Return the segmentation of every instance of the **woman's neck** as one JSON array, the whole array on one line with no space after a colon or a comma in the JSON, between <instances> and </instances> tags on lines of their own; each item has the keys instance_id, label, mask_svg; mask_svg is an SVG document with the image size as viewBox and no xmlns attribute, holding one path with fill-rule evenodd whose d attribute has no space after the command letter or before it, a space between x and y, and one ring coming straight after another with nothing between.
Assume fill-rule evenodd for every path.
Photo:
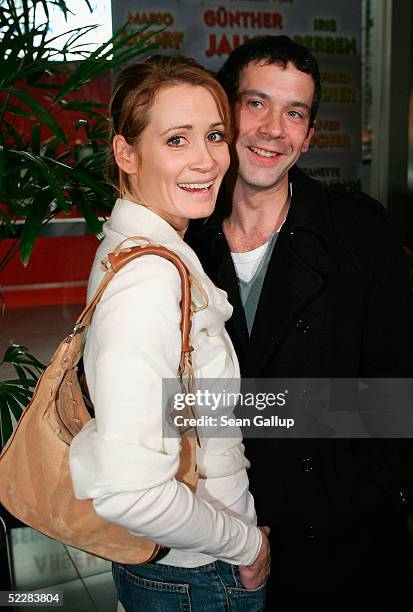
<instances>
[{"instance_id":1,"label":"woman's neck","mask_svg":"<svg viewBox=\"0 0 413 612\"><path fill-rule=\"evenodd\" d=\"M149 210L163 219L175 230L182 240L189 225L189 219L178 219L172 216L173 215L168 215L162 211L162 212L143 202L135 196L128 192L124 194L123 199L126 199Z\"/></svg>"}]
</instances>

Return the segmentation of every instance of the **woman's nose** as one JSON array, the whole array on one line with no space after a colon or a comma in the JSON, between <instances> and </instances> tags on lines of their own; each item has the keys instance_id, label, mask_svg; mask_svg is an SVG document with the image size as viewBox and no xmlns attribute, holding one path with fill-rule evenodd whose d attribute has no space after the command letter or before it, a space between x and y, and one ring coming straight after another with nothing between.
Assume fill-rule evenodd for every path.
<instances>
[{"instance_id":1,"label":"woman's nose","mask_svg":"<svg viewBox=\"0 0 413 612\"><path fill-rule=\"evenodd\" d=\"M194 153L194 157L191 164L191 168L197 170L204 172L207 172L214 168L216 164L216 161L212 153L209 149L207 145L200 145L195 148Z\"/></svg>"}]
</instances>

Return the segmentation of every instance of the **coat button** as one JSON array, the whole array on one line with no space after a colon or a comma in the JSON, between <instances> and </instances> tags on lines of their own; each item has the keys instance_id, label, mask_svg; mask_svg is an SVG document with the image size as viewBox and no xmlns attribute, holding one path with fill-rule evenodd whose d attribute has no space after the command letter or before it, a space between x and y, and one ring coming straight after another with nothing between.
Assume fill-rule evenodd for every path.
<instances>
[{"instance_id":1,"label":"coat button","mask_svg":"<svg viewBox=\"0 0 413 612\"><path fill-rule=\"evenodd\" d=\"M409 500L408 498L409 498L407 489L402 489L399 491L400 503L402 505L403 505L407 504Z\"/></svg>"},{"instance_id":2,"label":"coat button","mask_svg":"<svg viewBox=\"0 0 413 612\"><path fill-rule=\"evenodd\" d=\"M305 534L305 539L309 542L314 542L316 539L316 531L314 527L311 524L307 526Z\"/></svg>"},{"instance_id":3,"label":"coat button","mask_svg":"<svg viewBox=\"0 0 413 612\"><path fill-rule=\"evenodd\" d=\"M304 472L308 473L311 472L312 472L314 466L313 463L313 458L309 456L308 457L304 457L301 461L303 466Z\"/></svg>"},{"instance_id":4,"label":"coat button","mask_svg":"<svg viewBox=\"0 0 413 612\"><path fill-rule=\"evenodd\" d=\"M296 329L300 331L305 334L309 332L310 327L308 323L302 319L299 319L296 324Z\"/></svg>"}]
</instances>

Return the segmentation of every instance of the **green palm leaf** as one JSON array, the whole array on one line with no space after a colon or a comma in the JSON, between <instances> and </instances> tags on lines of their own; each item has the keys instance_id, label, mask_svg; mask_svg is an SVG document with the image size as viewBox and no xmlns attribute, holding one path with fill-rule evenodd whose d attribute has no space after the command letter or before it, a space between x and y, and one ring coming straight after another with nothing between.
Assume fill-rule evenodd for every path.
<instances>
[{"instance_id":1,"label":"green palm leaf","mask_svg":"<svg viewBox=\"0 0 413 612\"><path fill-rule=\"evenodd\" d=\"M70 207L67 207L62 188L57 179L57 175L52 171L44 158L39 155L34 154L28 151L11 150L10 153L21 158L27 162L26 167L33 167L42 174L47 186L56 200L58 205L69 213Z\"/></svg>"},{"instance_id":2,"label":"green palm leaf","mask_svg":"<svg viewBox=\"0 0 413 612\"><path fill-rule=\"evenodd\" d=\"M107 42L103 44L90 54L87 59L81 62L78 67L67 80L55 97L55 102L61 100L67 93L75 90L94 79L116 68L124 63L126 58L130 53L133 58L146 52L153 47L147 44L152 37L161 30L154 32L142 39L138 38L136 43L132 47L128 49L127 45L129 41L136 37L140 36L154 24L148 23L137 30L127 34L127 24L119 29Z\"/></svg>"},{"instance_id":3,"label":"green palm leaf","mask_svg":"<svg viewBox=\"0 0 413 612\"><path fill-rule=\"evenodd\" d=\"M5 87L0 89L0 93L5 93L16 98L29 108L40 121L58 137L59 137L62 142L67 143L67 139L62 129L53 115L39 102L31 95L25 91L15 87Z\"/></svg>"},{"instance_id":4,"label":"green palm leaf","mask_svg":"<svg viewBox=\"0 0 413 612\"><path fill-rule=\"evenodd\" d=\"M28 349L22 345L12 343L8 346L0 363L0 367L4 364L8 364L14 367L18 374L19 379L26 379L27 377L24 372L27 368L30 368L29 377L33 378L37 378L40 373L45 369L45 365L29 353ZM20 375L16 368L22 369L23 373ZM33 369L35 373L33 377Z\"/></svg>"},{"instance_id":5,"label":"green palm leaf","mask_svg":"<svg viewBox=\"0 0 413 612\"><path fill-rule=\"evenodd\" d=\"M13 366L17 374L17 379L0 381L0 449L4 446L11 435L13 430L13 422L17 422L20 418L25 408L29 403L38 379L45 367L41 362L28 352L27 348L23 346L15 344L11 344L6 350L1 362L0 367L5 364Z\"/></svg>"},{"instance_id":6,"label":"green palm leaf","mask_svg":"<svg viewBox=\"0 0 413 612\"><path fill-rule=\"evenodd\" d=\"M12 411L10 407L9 397L6 393L2 392L2 383L0 383L0 442L2 449L13 432L13 428L11 416L10 416Z\"/></svg>"},{"instance_id":7,"label":"green palm leaf","mask_svg":"<svg viewBox=\"0 0 413 612\"><path fill-rule=\"evenodd\" d=\"M88 204L87 199L80 191L77 191L76 196L76 200L79 210L83 215L91 231L96 235L99 240L102 240L103 236L102 229L102 222Z\"/></svg>"},{"instance_id":8,"label":"green palm leaf","mask_svg":"<svg viewBox=\"0 0 413 612\"><path fill-rule=\"evenodd\" d=\"M50 211L50 206L53 200L53 194L49 189L45 188L41 191L36 193L33 204L30 208L26 217L26 221L23 228L20 245L20 256L22 263L26 266L30 259L34 244L40 233L45 218Z\"/></svg>"},{"instance_id":9,"label":"green palm leaf","mask_svg":"<svg viewBox=\"0 0 413 612\"><path fill-rule=\"evenodd\" d=\"M94 51L90 51L83 37L96 26L86 26L66 32L63 45L61 36L50 37L49 11L51 6L59 7L65 17L70 13L68 0L0 0L0 147L0 195L7 208L0 211L0 239L10 237L14 232L19 243L20 257L24 265L29 261L37 238L44 224L60 211L69 213L75 205L83 216L90 229L98 236L101 231L100 210L111 210L115 199L113 190L104 180L104 159L110 134L106 110L102 104L81 96L81 87L97 77L109 74L128 61L139 57L154 47L149 31L155 24L149 24L133 32L129 31L126 25ZM80 127L75 143L69 143L62 125L69 111L78 114L75 120ZM16 249L13 245L0 258L0 271L7 265ZM75 65L61 58L77 52L84 58ZM45 16L45 23L38 24L36 17L41 11ZM12 217L24 218L24 226L16 225ZM91 11L90 0L84 1Z\"/></svg>"}]
</instances>

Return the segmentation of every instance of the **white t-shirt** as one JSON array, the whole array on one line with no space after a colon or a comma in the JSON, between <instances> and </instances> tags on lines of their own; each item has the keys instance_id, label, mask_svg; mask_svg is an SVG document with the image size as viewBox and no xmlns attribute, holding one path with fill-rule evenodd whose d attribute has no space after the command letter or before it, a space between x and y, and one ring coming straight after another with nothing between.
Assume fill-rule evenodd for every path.
<instances>
[{"instance_id":1,"label":"white t-shirt","mask_svg":"<svg viewBox=\"0 0 413 612\"><path fill-rule=\"evenodd\" d=\"M269 240L259 247L250 251L237 253L231 252L232 257L238 278L240 280L248 283L252 280L264 256L268 246L274 234L272 233ZM292 198L292 185L290 182L289 187L289 197ZM284 220L276 232L278 234L286 221Z\"/></svg>"},{"instance_id":2,"label":"white t-shirt","mask_svg":"<svg viewBox=\"0 0 413 612\"><path fill-rule=\"evenodd\" d=\"M231 254L238 278L245 282L250 282L254 276L264 256L269 243L269 240L259 247L250 251L237 253L231 252Z\"/></svg>"}]
</instances>

